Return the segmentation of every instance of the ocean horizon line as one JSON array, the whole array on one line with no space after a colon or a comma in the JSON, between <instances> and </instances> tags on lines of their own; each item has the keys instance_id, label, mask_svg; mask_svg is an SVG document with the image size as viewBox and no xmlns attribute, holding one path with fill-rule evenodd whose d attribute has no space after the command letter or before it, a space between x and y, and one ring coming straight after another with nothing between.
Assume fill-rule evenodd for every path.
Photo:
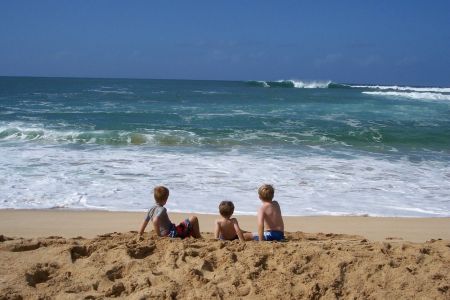
<instances>
[{"instance_id":1,"label":"ocean horizon line","mask_svg":"<svg viewBox=\"0 0 450 300\"><path fill-rule=\"evenodd\" d=\"M20 75L0 75L0 78L22 78L27 79L31 78L56 79L71 79L104 80L143 80L166 81L192 81L196 82L200 81L221 82L273 82L292 81L315 82L329 82L334 84L354 86L395 86L419 88L425 88L429 87L440 88L445 88L450 87L450 82L446 85L436 84L431 85L427 84L406 83L392 82L342 82L329 79L313 79L295 78L287 76L288 79L279 78L265 79L209 79L185 78L161 78L139 77L121 77L85 76L65 76Z\"/></svg>"}]
</instances>

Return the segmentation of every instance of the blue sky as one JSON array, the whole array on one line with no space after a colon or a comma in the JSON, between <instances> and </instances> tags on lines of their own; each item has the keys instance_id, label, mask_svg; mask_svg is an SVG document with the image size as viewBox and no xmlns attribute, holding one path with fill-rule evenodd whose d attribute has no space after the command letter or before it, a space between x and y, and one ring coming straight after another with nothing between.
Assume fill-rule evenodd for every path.
<instances>
[{"instance_id":1,"label":"blue sky","mask_svg":"<svg viewBox=\"0 0 450 300\"><path fill-rule=\"evenodd\" d=\"M332 80L336 82L450 86L450 1L226 1L5 1L0 1L0 75L153 78L251 80L299 79L307 80Z\"/></svg>"}]
</instances>

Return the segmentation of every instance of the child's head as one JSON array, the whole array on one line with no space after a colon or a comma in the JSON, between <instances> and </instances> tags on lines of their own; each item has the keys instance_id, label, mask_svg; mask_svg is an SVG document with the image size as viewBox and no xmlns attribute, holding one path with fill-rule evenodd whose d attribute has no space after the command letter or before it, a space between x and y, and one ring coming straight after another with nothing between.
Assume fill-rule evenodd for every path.
<instances>
[{"instance_id":1,"label":"child's head","mask_svg":"<svg viewBox=\"0 0 450 300\"><path fill-rule=\"evenodd\" d=\"M224 217L224 218L228 218L231 217L234 211L234 206L233 202L229 201L222 201L219 206L219 209L220 215Z\"/></svg>"},{"instance_id":2,"label":"child's head","mask_svg":"<svg viewBox=\"0 0 450 300\"><path fill-rule=\"evenodd\" d=\"M156 202L157 203L161 205L165 205L169 196L169 189L163 186L156 186L154 189L154 198Z\"/></svg>"},{"instance_id":3,"label":"child's head","mask_svg":"<svg viewBox=\"0 0 450 300\"><path fill-rule=\"evenodd\" d=\"M272 200L274 196L274 189L272 185L267 184L263 184L258 190L259 198L263 201L268 202L272 201Z\"/></svg>"}]
</instances>

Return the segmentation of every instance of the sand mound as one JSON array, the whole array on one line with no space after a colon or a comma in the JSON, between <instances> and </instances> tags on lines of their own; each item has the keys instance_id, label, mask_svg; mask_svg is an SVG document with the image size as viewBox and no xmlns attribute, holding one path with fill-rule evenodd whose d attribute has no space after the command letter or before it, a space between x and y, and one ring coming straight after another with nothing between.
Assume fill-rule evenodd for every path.
<instances>
[{"instance_id":1,"label":"sand mound","mask_svg":"<svg viewBox=\"0 0 450 300\"><path fill-rule=\"evenodd\" d=\"M403 242L381 243L370 242L358 236L293 233L287 235L289 242L242 243L238 241L228 242L214 240L207 233L202 240L188 239L184 240L164 238L154 239L147 235L140 241L136 239L136 232L104 234L93 239L52 237L30 240L0 236L0 299L52 298L61 299L96 299L108 297L117 297L133 299L215 299L230 298L329 299L348 298L365 299L404 299L419 298L450 299L450 241L434 240L421 244Z\"/></svg>"}]
</instances>

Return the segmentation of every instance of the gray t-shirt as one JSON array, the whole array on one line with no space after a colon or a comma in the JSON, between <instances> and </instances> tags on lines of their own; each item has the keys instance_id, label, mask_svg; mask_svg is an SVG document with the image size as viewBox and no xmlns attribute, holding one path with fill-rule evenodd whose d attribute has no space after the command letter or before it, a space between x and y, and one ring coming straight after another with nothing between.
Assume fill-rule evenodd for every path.
<instances>
[{"instance_id":1,"label":"gray t-shirt","mask_svg":"<svg viewBox=\"0 0 450 300\"><path fill-rule=\"evenodd\" d=\"M159 221L160 228L160 232L161 236L165 236L168 235L170 230L172 226L172 223L169 218L167 212L166 208L157 204L150 208L148 212L145 220L148 222L153 220L154 217L158 217Z\"/></svg>"}]
</instances>

